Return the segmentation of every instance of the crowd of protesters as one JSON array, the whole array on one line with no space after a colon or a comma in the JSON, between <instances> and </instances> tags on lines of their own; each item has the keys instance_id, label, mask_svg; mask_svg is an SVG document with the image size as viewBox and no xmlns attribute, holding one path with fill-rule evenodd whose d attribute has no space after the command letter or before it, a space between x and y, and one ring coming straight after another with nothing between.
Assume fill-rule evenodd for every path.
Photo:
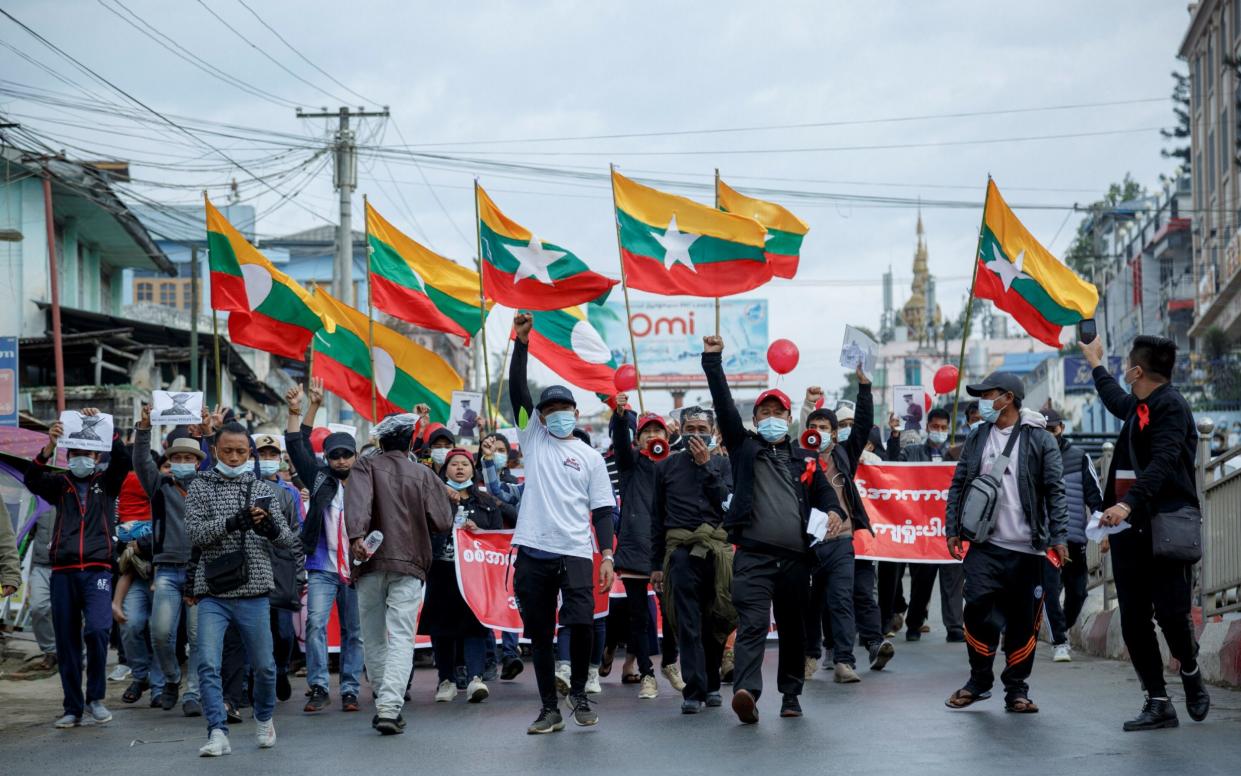
<instances>
[{"instance_id":1,"label":"crowd of protesters","mask_svg":"<svg viewBox=\"0 0 1241 776\"><path fill-rule=\"evenodd\" d=\"M325 397L319 381L289 390L286 434L254 434L222 407L156 441L146 406L128 446L117 433L109 453L75 449L58 422L25 476L26 487L53 507L37 527L29 585L33 626L45 668L58 667L65 700L56 728L107 724L108 645L116 627L125 664L111 678L130 680L120 699L206 719L205 757L231 753L230 730L250 707L258 748L274 746L276 703L290 699L292 665L304 661L306 714L361 711L364 679L374 707L371 725L382 736L404 733L418 634L431 637L436 702L486 702L498 680L513 680L531 660L540 707L529 734L563 730L562 704L580 727L599 724L597 697L619 644L626 646L621 678L645 701L659 695L654 659L688 715L724 705L723 684L731 683L731 709L742 724L757 724L764 687L762 668L773 618L779 635L775 683L780 717L800 717L804 683L822 668L838 683L856 683L894 660L896 634L917 642L927 631L928 609L937 581L947 642L964 642L970 678L945 703L959 709L990 698L997 650L1007 655L1001 678L1008 712L1037 713L1029 685L1042 614L1049 614L1055 662L1072 660L1066 637L1085 603L1085 526L1091 514L1133 527L1112 539L1125 640L1148 699L1126 731L1175 726L1151 619L1152 611L1180 665L1190 717L1204 719L1210 702L1196 666L1187 564L1152 553L1151 529L1166 510L1198 507L1192 467L1197 436L1185 402L1169 383L1176 345L1158 338L1140 337L1129 354L1125 391L1098 365L1094 377L1107 408L1124 421L1117 463L1101 485L1089 457L1066 440L1060 415L1023 408L1024 387L1017 376L999 372L972 386L960 445L949 446L950 413L933 408L918 431L901 433L894 417L886 446L876 422L870 381L859 367L857 396L830 409L817 386L806 393L797 430L791 399L777 388L764 391L743 419L724 376L722 338L706 336L702 361L713 407L684 407L672 418L631 411L626 394L615 397L608 450L602 454L580 428L573 391L554 385L532 398L525 378L532 316L517 314L509 381L517 444L495 432L469 448L424 408L382 419L360 450L353 435L310 427ZM853 534L872 530L854 475L861 463L956 461L945 521L948 552L963 563L911 564L908 602L903 591L905 565L855 558ZM455 579L455 530L513 529L513 589L529 652L512 633L498 641L469 608ZM6 597L18 587L12 538L0 535L0 584ZM340 631L339 677L333 701L327 631L333 608ZM617 577L625 590L606 620L594 616L594 595L611 591ZM1137 471L1127 491L1117 488L1117 466ZM51 467L59 443L67 453L67 470ZM1102 363L1096 344L1082 347L1093 365Z\"/></svg>"}]
</instances>

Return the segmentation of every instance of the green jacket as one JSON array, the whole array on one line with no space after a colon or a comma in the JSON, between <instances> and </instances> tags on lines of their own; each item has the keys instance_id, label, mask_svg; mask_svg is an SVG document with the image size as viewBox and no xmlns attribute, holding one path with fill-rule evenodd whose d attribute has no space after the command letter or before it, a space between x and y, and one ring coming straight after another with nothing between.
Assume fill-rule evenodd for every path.
<instances>
[{"instance_id":1,"label":"green jacket","mask_svg":"<svg viewBox=\"0 0 1241 776\"><path fill-rule=\"evenodd\" d=\"M715 595L710 609L712 634L721 645L737 627L738 617L731 598L733 549L723 528L702 523L693 531L681 528L667 529L664 563L665 611L670 625L675 629L675 606L671 605L671 578L668 572L672 553L685 545L693 557L704 558L709 552L714 559L715 569L714 579Z\"/></svg>"}]
</instances>

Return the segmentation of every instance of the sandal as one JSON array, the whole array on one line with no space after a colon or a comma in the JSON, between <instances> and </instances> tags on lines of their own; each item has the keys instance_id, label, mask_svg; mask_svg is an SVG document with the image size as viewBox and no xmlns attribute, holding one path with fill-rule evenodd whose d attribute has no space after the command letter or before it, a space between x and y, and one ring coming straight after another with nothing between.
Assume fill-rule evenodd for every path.
<instances>
[{"instance_id":1,"label":"sandal","mask_svg":"<svg viewBox=\"0 0 1241 776\"><path fill-rule=\"evenodd\" d=\"M953 709L963 709L977 702L993 697L990 691L985 691L980 693L976 693L969 688L963 687L952 694L945 702L946 706Z\"/></svg>"},{"instance_id":2,"label":"sandal","mask_svg":"<svg viewBox=\"0 0 1241 776\"><path fill-rule=\"evenodd\" d=\"M1023 714L1031 714L1040 712L1038 706L1031 701L1028 697L1020 696L1006 699L1005 708L1007 712Z\"/></svg>"},{"instance_id":3,"label":"sandal","mask_svg":"<svg viewBox=\"0 0 1241 776\"><path fill-rule=\"evenodd\" d=\"M622 684L629 685L641 684L641 675L637 673L632 673L630 674L626 674L622 676Z\"/></svg>"},{"instance_id":4,"label":"sandal","mask_svg":"<svg viewBox=\"0 0 1241 776\"><path fill-rule=\"evenodd\" d=\"M612 670L615 656L615 647L608 647L604 649L603 658L598 671L600 677L605 677L609 676Z\"/></svg>"},{"instance_id":5,"label":"sandal","mask_svg":"<svg viewBox=\"0 0 1241 776\"><path fill-rule=\"evenodd\" d=\"M142 696L150 684L145 680L135 680L127 687L122 696L122 702L129 704L136 703Z\"/></svg>"}]
</instances>

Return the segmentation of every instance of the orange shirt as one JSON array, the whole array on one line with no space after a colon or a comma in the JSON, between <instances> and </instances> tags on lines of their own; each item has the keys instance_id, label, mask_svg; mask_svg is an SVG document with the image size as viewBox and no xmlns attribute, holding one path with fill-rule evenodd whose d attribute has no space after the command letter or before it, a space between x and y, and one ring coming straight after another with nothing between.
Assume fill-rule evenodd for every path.
<instances>
[{"instance_id":1,"label":"orange shirt","mask_svg":"<svg viewBox=\"0 0 1241 776\"><path fill-rule=\"evenodd\" d=\"M125 478L118 497L117 512L119 522L124 523L134 521L149 521L152 517L149 497L141 485L136 473L132 471Z\"/></svg>"}]
</instances>

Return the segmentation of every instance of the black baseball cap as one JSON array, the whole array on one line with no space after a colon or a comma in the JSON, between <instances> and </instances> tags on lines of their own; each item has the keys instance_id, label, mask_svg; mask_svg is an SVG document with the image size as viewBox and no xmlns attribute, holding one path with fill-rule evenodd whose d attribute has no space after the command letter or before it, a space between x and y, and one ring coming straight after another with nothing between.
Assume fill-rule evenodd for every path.
<instances>
[{"instance_id":1,"label":"black baseball cap","mask_svg":"<svg viewBox=\"0 0 1241 776\"><path fill-rule=\"evenodd\" d=\"M352 435L344 432L335 432L330 434L325 438L323 446L324 455L329 456L334 450L345 450L352 454L356 454L356 441Z\"/></svg>"},{"instance_id":2,"label":"black baseball cap","mask_svg":"<svg viewBox=\"0 0 1241 776\"><path fill-rule=\"evenodd\" d=\"M553 385L544 389L541 394L536 409L540 411L548 404L559 402L566 402L576 407L576 401L571 390L563 385Z\"/></svg>"},{"instance_id":3,"label":"black baseball cap","mask_svg":"<svg viewBox=\"0 0 1241 776\"><path fill-rule=\"evenodd\" d=\"M1063 423L1063 420L1060 414L1054 409L1049 408L1041 411L1046 421L1046 426L1055 426Z\"/></svg>"},{"instance_id":4,"label":"black baseball cap","mask_svg":"<svg viewBox=\"0 0 1241 776\"><path fill-rule=\"evenodd\" d=\"M998 389L1005 392L1011 392L1019 400L1024 399L1025 394L1023 383L1017 375L1007 372L993 372L985 378L982 382L966 386L966 391L970 396L979 397L991 390Z\"/></svg>"}]
</instances>

